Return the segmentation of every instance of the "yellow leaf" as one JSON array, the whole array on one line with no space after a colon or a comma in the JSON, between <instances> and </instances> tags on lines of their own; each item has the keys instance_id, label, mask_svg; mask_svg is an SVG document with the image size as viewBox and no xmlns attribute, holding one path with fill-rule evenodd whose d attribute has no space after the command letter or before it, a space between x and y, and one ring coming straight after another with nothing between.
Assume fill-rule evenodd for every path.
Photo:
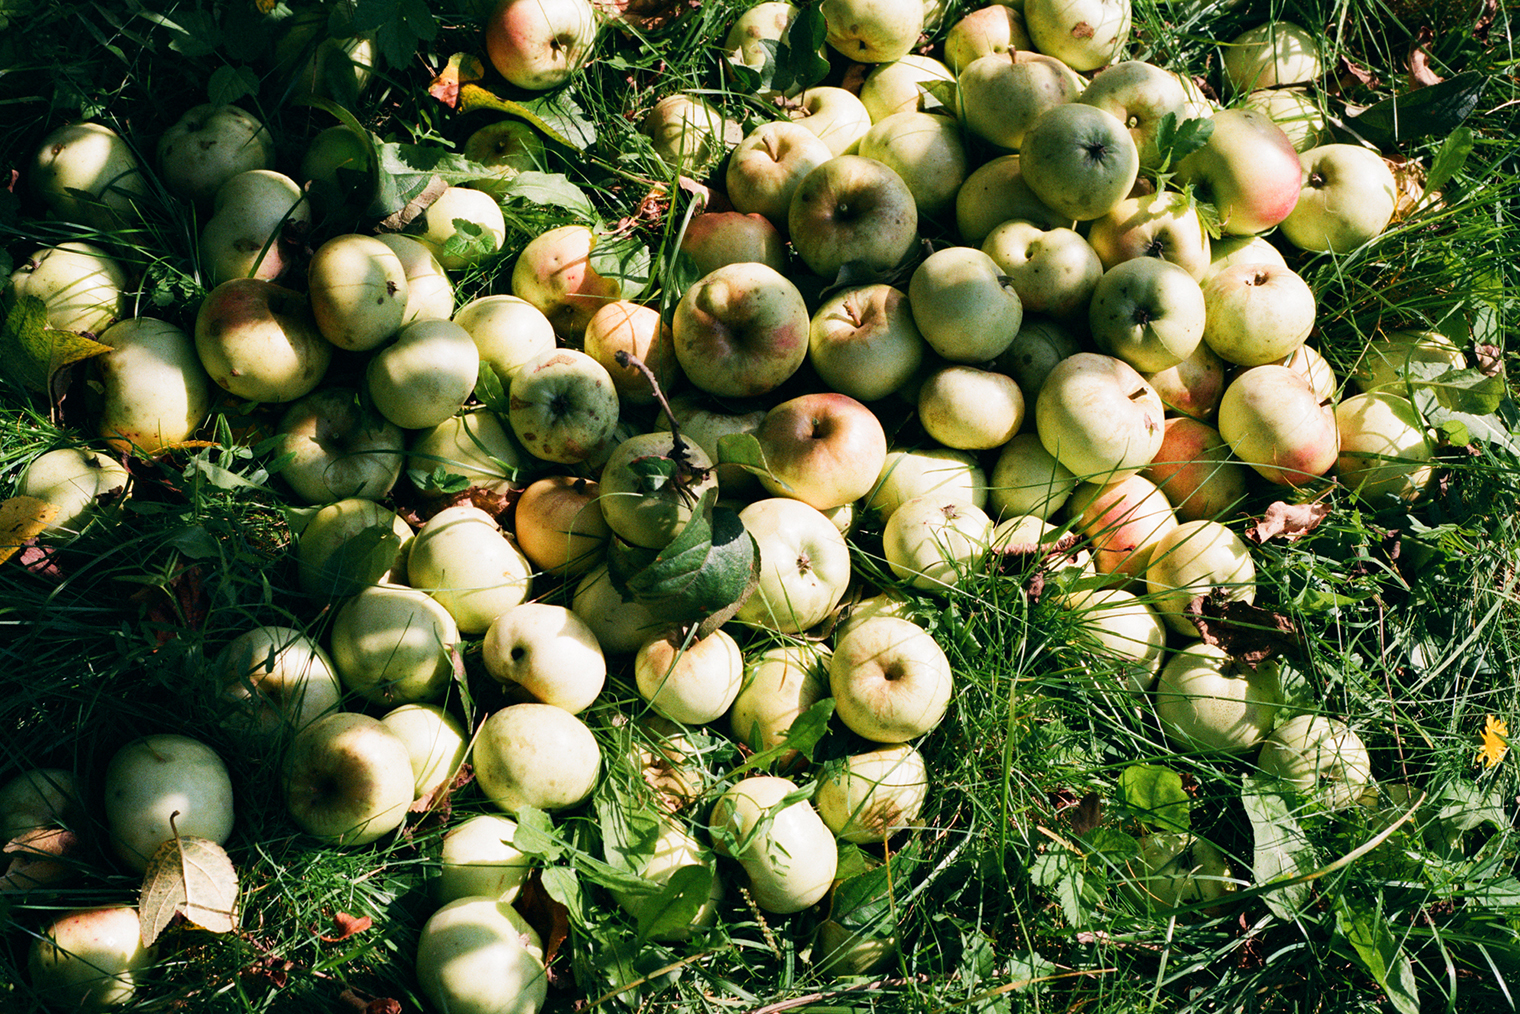
<instances>
[{"instance_id":1,"label":"yellow leaf","mask_svg":"<svg viewBox=\"0 0 1520 1014\"><path fill-rule=\"evenodd\" d=\"M1478 761L1488 768L1495 766L1503 759L1508 750L1508 729L1506 721L1487 714L1484 728L1481 733L1482 745L1478 753Z\"/></svg>"},{"instance_id":2,"label":"yellow leaf","mask_svg":"<svg viewBox=\"0 0 1520 1014\"><path fill-rule=\"evenodd\" d=\"M47 501L27 496L17 496L0 503L0 563L5 562L24 545L44 531L59 513L59 507Z\"/></svg>"},{"instance_id":3,"label":"yellow leaf","mask_svg":"<svg viewBox=\"0 0 1520 1014\"><path fill-rule=\"evenodd\" d=\"M176 914L183 914L190 923L213 933L231 932L236 925L239 888L236 871L224 850L216 842L193 836L177 836L161 846L149 860L139 901L143 945L149 947Z\"/></svg>"}]
</instances>

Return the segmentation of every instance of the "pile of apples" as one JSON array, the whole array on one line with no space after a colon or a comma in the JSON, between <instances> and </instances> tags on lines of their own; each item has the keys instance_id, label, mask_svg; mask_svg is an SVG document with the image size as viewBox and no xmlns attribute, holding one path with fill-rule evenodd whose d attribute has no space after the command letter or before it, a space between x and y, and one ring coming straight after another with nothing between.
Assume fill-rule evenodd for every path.
<instances>
[{"instance_id":1,"label":"pile of apples","mask_svg":"<svg viewBox=\"0 0 1520 1014\"><path fill-rule=\"evenodd\" d=\"M1118 665L1182 749L1244 754L1261 747L1260 766L1348 806L1371 778L1365 750L1343 723L1302 715L1274 729L1281 696L1272 667L1247 668L1198 638L1187 605L1214 589L1250 602L1256 576L1248 544L1224 523L1256 486L1306 487L1331 474L1371 504L1422 495L1436 449L1401 379L1407 361L1465 362L1446 338L1412 330L1378 341L1351 397L1312 347L1316 300L1282 250L1349 252L1378 236L1395 216L1399 188L1378 152L1319 141L1325 125L1301 86L1323 76L1314 33L1278 21L1225 45L1222 110L1189 78L1125 57L1131 12L1123 0L1032 0L973 11L940 32L941 6L916 0L823 0L828 44L839 57L872 66L860 86L774 95L776 115L747 134L699 95L669 95L640 126L670 170L714 182L681 237L700 274L665 318L592 268L593 230L568 224L528 241L511 271L511 290L455 306L453 274L497 257L508 236L499 187L545 162L543 144L521 123L491 126L464 146L482 178L446 189L406 231L324 236L304 264L289 228L371 165L342 127L315 136L293 177L278 172L264 125L238 106L194 108L158 142L158 182L207 213L200 268L212 286L188 335L164 320L127 316L132 284L106 248L80 239L40 249L11 279L16 294L42 299L50 328L98 335L98 449L56 449L30 463L17 491L56 504L54 542L109 514L107 492L132 493L121 454L166 455L199 432L220 399L279 405L279 481L311 514L295 544L312 618L332 603L322 642L290 626L250 629L209 662L241 723L289 742L284 789L292 820L322 842L356 847L390 834L470 762L488 813L457 822L442 839L439 909L421 933L420 987L443 1010L536 1011L546 995L542 942L511 905L533 862L512 845L520 813L568 811L589 799L608 763L585 715L619 659L641 698L636 759L670 798L662 833L629 852L649 890L617 895L630 914L695 882L677 871L732 856L760 910L785 916L823 901L835 877L837 841L876 843L915 826L930 786L918 743L952 705L948 657L913 617L918 596L945 597L1004 551L1049 552L1064 532L1082 541L1049 564L1095 655ZM700 637L614 588L604 558L611 541L657 551L674 541L710 489L733 506L758 551L758 583L731 623ZM67 124L46 140L21 184L56 220L107 233L134 218L148 171L108 127ZM606 17L582 0L504 0L485 22L484 49L500 75L521 89L560 88L589 60ZM823 698L867 746L807 795L776 773L709 787L696 772L685 728L725 722L735 740L786 765L786 730ZM227 778L199 743L150 739L128 747L175 777L120 776L143 798L106 816L126 863L172 836L165 797ZM69 1002L122 1003L147 951L105 957L70 929L76 913L43 930L32 962L35 986ZM739 81L787 46L797 7L765 1L734 22L725 73ZM466 649L520 699L467 730L446 703ZM1145 853L1163 905L1196 899L1227 882L1220 872L1175 869L1182 845ZM225 842L233 827L230 794L211 789L176 805L178 830ZM872 530L900 587L861 598L849 539ZM813 961L858 971L890 954L879 942L834 938L815 945ZM906 401L924 438L894 447L880 418ZM367 40L333 40L329 49L364 87ZM694 924L716 920L723 881L707 876ZM33 831L59 821L64 803L29 803ZM925 232L959 236L922 257ZM914 54L927 30L944 60ZM446 500L458 477L482 497ZM68 783L59 772L6 791ZM415 507L416 530L386 500ZM182 748L200 759L164 766Z\"/></svg>"}]
</instances>

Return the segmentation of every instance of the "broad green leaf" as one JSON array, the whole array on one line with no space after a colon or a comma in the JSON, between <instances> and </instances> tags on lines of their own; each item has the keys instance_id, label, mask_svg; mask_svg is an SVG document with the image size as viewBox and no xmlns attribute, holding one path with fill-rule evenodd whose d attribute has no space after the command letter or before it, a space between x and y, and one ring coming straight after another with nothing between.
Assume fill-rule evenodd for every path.
<instances>
[{"instance_id":1,"label":"broad green leaf","mask_svg":"<svg viewBox=\"0 0 1520 1014\"><path fill-rule=\"evenodd\" d=\"M212 933L229 933L236 927L239 888L236 871L225 851L215 841L193 836L177 836L161 846L150 859L145 872L139 903L142 944L150 947L177 913L183 914L189 922Z\"/></svg>"},{"instance_id":2,"label":"broad green leaf","mask_svg":"<svg viewBox=\"0 0 1520 1014\"><path fill-rule=\"evenodd\" d=\"M323 564L315 579L314 594L322 598L337 599L352 595L376 583L395 563L401 540L390 527L373 526L363 530L343 542Z\"/></svg>"},{"instance_id":3,"label":"broad green leaf","mask_svg":"<svg viewBox=\"0 0 1520 1014\"><path fill-rule=\"evenodd\" d=\"M1101 878L1087 869L1081 857L1054 845L1050 850L1035 857L1029 868L1031 879L1035 885L1053 896L1060 906L1068 924L1074 927L1081 927L1087 923L1091 914L1102 899Z\"/></svg>"},{"instance_id":4,"label":"broad green leaf","mask_svg":"<svg viewBox=\"0 0 1520 1014\"><path fill-rule=\"evenodd\" d=\"M690 927L709 897L715 871L705 865L690 865L677 868L655 896L644 899L638 907L638 934L641 939L658 938Z\"/></svg>"},{"instance_id":5,"label":"broad green leaf","mask_svg":"<svg viewBox=\"0 0 1520 1014\"><path fill-rule=\"evenodd\" d=\"M1422 195L1422 201L1432 193L1438 191L1464 167L1474 147L1474 134L1468 126L1458 126L1447 138L1442 147L1433 160Z\"/></svg>"},{"instance_id":6,"label":"broad green leaf","mask_svg":"<svg viewBox=\"0 0 1520 1014\"><path fill-rule=\"evenodd\" d=\"M826 732L835 708L835 698L827 697L815 703L795 719L784 735L782 742L772 748L753 754L731 773L729 777L736 777L749 771L765 767L796 751L811 761L813 750Z\"/></svg>"},{"instance_id":7,"label":"broad green leaf","mask_svg":"<svg viewBox=\"0 0 1520 1014\"><path fill-rule=\"evenodd\" d=\"M648 288L652 275L652 260L649 248L634 235L620 236L602 234L597 237L589 258L591 268L604 278L619 280L622 299L637 300Z\"/></svg>"},{"instance_id":8,"label":"broad green leaf","mask_svg":"<svg viewBox=\"0 0 1520 1014\"><path fill-rule=\"evenodd\" d=\"M568 96L558 95L521 102L501 98L480 85L469 83L459 87L457 110L461 114L481 109L489 109L507 113L524 120L554 142L582 152L596 142L596 127Z\"/></svg>"},{"instance_id":9,"label":"broad green leaf","mask_svg":"<svg viewBox=\"0 0 1520 1014\"><path fill-rule=\"evenodd\" d=\"M546 812L530 806L520 808L515 817L517 828L513 837L512 846L525 853L538 856L550 862L558 861L563 856L565 849L555 833L552 820Z\"/></svg>"},{"instance_id":10,"label":"broad green leaf","mask_svg":"<svg viewBox=\"0 0 1520 1014\"><path fill-rule=\"evenodd\" d=\"M213 105L231 104L244 97L258 94L259 78L253 69L245 66L237 67L223 65L212 73L207 90L209 100Z\"/></svg>"},{"instance_id":11,"label":"broad green leaf","mask_svg":"<svg viewBox=\"0 0 1520 1014\"><path fill-rule=\"evenodd\" d=\"M258 484L216 462L212 462L205 451L188 460L183 474L187 482L194 481L198 476L219 489L228 490L251 488L255 489L260 488Z\"/></svg>"},{"instance_id":12,"label":"broad green leaf","mask_svg":"<svg viewBox=\"0 0 1520 1014\"><path fill-rule=\"evenodd\" d=\"M111 351L111 347L77 333L48 328L45 301L33 295L16 296L12 293L0 334L0 369L7 377L38 391L46 391L53 374L64 366Z\"/></svg>"},{"instance_id":13,"label":"broad green leaf","mask_svg":"<svg viewBox=\"0 0 1520 1014\"><path fill-rule=\"evenodd\" d=\"M1411 362L1406 369L1414 388L1430 392L1442 407L1461 414L1486 415L1496 412L1506 396L1506 387L1503 377L1487 375L1476 369L1454 369L1434 364ZM1433 367L1439 372L1430 377Z\"/></svg>"},{"instance_id":14,"label":"broad green leaf","mask_svg":"<svg viewBox=\"0 0 1520 1014\"><path fill-rule=\"evenodd\" d=\"M1162 166L1168 168L1204 146L1212 135L1215 125L1210 118L1191 118L1179 123L1175 113L1168 112L1157 123L1156 142Z\"/></svg>"},{"instance_id":15,"label":"broad green leaf","mask_svg":"<svg viewBox=\"0 0 1520 1014\"><path fill-rule=\"evenodd\" d=\"M1350 943L1366 969L1384 990L1393 1008L1401 1014L1419 1014L1420 1006L1410 957L1404 953L1381 909L1381 903L1373 904L1341 894L1335 899L1336 928Z\"/></svg>"},{"instance_id":16,"label":"broad green leaf","mask_svg":"<svg viewBox=\"0 0 1520 1014\"><path fill-rule=\"evenodd\" d=\"M1419 88L1382 101L1346 121L1353 130L1375 144L1401 143L1431 135L1449 133L1475 110L1488 80L1484 72L1467 71L1437 84Z\"/></svg>"},{"instance_id":17,"label":"broad green leaf","mask_svg":"<svg viewBox=\"0 0 1520 1014\"><path fill-rule=\"evenodd\" d=\"M1485 403L1487 393L1481 389L1475 392L1417 383L1411 392L1413 402L1428 424L1442 430L1454 443L1476 440L1488 442L1520 455L1520 445L1513 437L1514 421L1517 414L1514 403L1506 397L1501 399L1495 411L1478 414L1455 408L1451 404ZM1488 378L1501 382L1501 378Z\"/></svg>"},{"instance_id":18,"label":"broad green leaf","mask_svg":"<svg viewBox=\"0 0 1520 1014\"><path fill-rule=\"evenodd\" d=\"M732 510L714 506L718 490L708 490L677 537L640 570L627 572L628 557L620 561L625 577L626 594L641 602L662 618L674 623L728 621L753 591L758 581L758 551L755 541ZM613 553L609 550L609 571L613 565Z\"/></svg>"},{"instance_id":19,"label":"broad green leaf","mask_svg":"<svg viewBox=\"0 0 1520 1014\"><path fill-rule=\"evenodd\" d=\"M476 397L491 411L501 416L507 416L509 408L508 388L489 361L481 360L474 391Z\"/></svg>"},{"instance_id":20,"label":"broad green leaf","mask_svg":"<svg viewBox=\"0 0 1520 1014\"><path fill-rule=\"evenodd\" d=\"M782 486L788 488L785 483L773 475L758 439L751 432L720 435L718 442L718 464L735 464L755 475L769 477Z\"/></svg>"},{"instance_id":21,"label":"broad green leaf","mask_svg":"<svg viewBox=\"0 0 1520 1014\"><path fill-rule=\"evenodd\" d=\"M578 873L574 868L565 866L547 866L540 871L541 882L549 896L564 906L570 919L583 928L587 928L586 903Z\"/></svg>"},{"instance_id":22,"label":"broad green leaf","mask_svg":"<svg viewBox=\"0 0 1520 1014\"><path fill-rule=\"evenodd\" d=\"M820 48L824 46L827 28L821 5L810 5L799 11L787 33L787 41L776 46L774 61L774 68L769 87L785 94L795 94L823 80L829 72L829 61L819 54Z\"/></svg>"},{"instance_id":23,"label":"broad green leaf","mask_svg":"<svg viewBox=\"0 0 1520 1014\"><path fill-rule=\"evenodd\" d=\"M193 525L181 529L167 540L167 544L193 559L218 559L221 555L221 546L217 539L202 525Z\"/></svg>"},{"instance_id":24,"label":"broad green leaf","mask_svg":"<svg viewBox=\"0 0 1520 1014\"><path fill-rule=\"evenodd\" d=\"M1126 767L1119 778L1120 802L1132 810L1140 821L1159 830L1186 831L1190 829L1190 798L1183 788L1181 776L1170 768L1157 765L1137 764Z\"/></svg>"},{"instance_id":25,"label":"broad green leaf","mask_svg":"<svg viewBox=\"0 0 1520 1014\"><path fill-rule=\"evenodd\" d=\"M1280 880L1290 880L1310 871L1314 865L1307 840L1294 815L1290 800L1265 776L1256 775L1247 777L1242 793L1242 802L1252 825L1254 840L1253 875L1257 885L1268 886ZM1263 895L1263 900L1271 912L1281 919L1293 920L1310 899L1311 890L1309 882L1283 884Z\"/></svg>"},{"instance_id":26,"label":"broad green leaf","mask_svg":"<svg viewBox=\"0 0 1520 1014\"><path fill-rule=\"evenodd\" d=\"M459 258L470 263L494 255L497 250L497 244L493 236L486 231L480 224L466 219L456 218L451 221L455 229L443 245L441 253L448 258Z\"/></svg>"},{"instance_id":27,"label":"broad green leaf","mask_svg":"<svg viewBox=\"0 0 1520 1014\"><path fill-rule=\"evenodd\" d=\"M478 164L460 155L454 154L434 145L403 144L394 142L377 145L376 156L379 174L376 201L371 211L382 217L396 212L421 195L436 178L449 185L458 185L481 177L484 173Z\"/></svg>"},{"instance_id":28,"label":"broad green leaf","mask_svg":"<svg viewBox=\"0 0 1520 1014\"><path fill-rule=\"evenodd\" d=\"M532 171L522 171L505 183L495 188L503 200L523 199L535 205L560 207L575 212L588 221L596 216L595 209L586 193L563 174L555 174Z\"/></svg>"}]
</instances>

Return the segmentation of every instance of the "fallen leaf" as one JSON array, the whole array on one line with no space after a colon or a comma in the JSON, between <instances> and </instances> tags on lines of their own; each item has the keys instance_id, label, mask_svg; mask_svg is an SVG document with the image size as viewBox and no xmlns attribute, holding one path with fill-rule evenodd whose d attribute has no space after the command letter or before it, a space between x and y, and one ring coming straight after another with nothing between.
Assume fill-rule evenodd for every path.
<instances>
[{"instance_id":1,"label":"fallen leaf","mask_svg":"<svg viewBox=\"0 0 1520 1014\"><path fill-rule=\"evenodd\" d=\"M17 561L29 572L57 584L63 580L64 574L58 563L57 554L51 549L33 544L22 548Z\"/></svg>"},{"instance_id":2,"label":"fallen leaf","mask_svg":"<svg viewBox=\"0 0 1520 1014\"><path fill-rule=\"evenodd\" d=\"M150 947L176 915L181 914L191 923L213 933L229 933L236 927L236 912L239 889L236 871L225 851L214 841L194 836L177 836L159 847L147 864L139 903L142 943Z\"/></svg>"},{"instance_id":3,"label":"fallen leaf","mask_svg":"<svg viewBox=\"0 0 1520 1014\"><path fill-rule=\"evenodd\" d=\"M1482 14L1476 20L1471 34L1475 39L1486 40L1489 29L1497 14L1498 8L1498 0L1485 0Z\"/></svg>"},{"instance_id":4,"label":"fallen leaf","mask_svg":"<svg viewBox=\"0 0 1520 1014\"><path fill-rule=\"evenodd\" d=\"M1337 78L1343 83L1342 91L1344 91L1344 83L1349 77L1367 88L1376 89L1380 84L1379 79L1370 71L1350 61L1343 55L1339 58Z\"/></svg>"},{"instance_id":5,"label":"fallen leaf","mask_svg":"<svg viewBox=\"0 0 1520 1014\"><path fill-rule=\"evenodd\" d=\"M1475 345L1474 350L1480 372L1487 376L1499 376L1504 372L1502 349L1493 344L1482 343Z\"/></svg>"},{"instance_id":6,"label":"fallen leaf","mask_svg":"<svg viewBox=\"0 0 1520 1014\"><path fill-rule=\"evenodd\" d=\"M433 176L419 193L403 207L380 221L377 227L378 232L399 232L425 211L448 189L449 185L441 176Z\"/></svg>"},{"instance_id":7,"label":"fallen leaf","mask_svg":"<svg viewBox=\"0 0 1520 1014\"><path fill-rule=\"evenodd\" d=\"M1299 655L1301 651L1300 637L1292 620L1281 614L1243 602L1229 599L1223 590L1215 588L1206 596L1195 597L1186 608L1187 615L1198 629L1202 640L1206 643L1219 648L1238 661L1253 668L1278 655Z\"/></svg>"},{"instance_id":8,"label":"fallen leaf","mask_svg":"<svg viewBox=\"0 0 1520 1014\"><path fill-rule=\"evenodd\" d=\"M1076 834L1081 835L1098 827L1102 821L1102 798L1097 792L1089 792L1083 796L1080 802L1069 811L1069 818L1072 829Z\"/></svg>"},{"instance_id":9,"label":"fallen leaf","mask_svg":"<svg viewBox=\"0 0 1520 1014\"><path fill-rule=\"evenodd\" d=\"M1485 716L1485 725L1480 735L1482 744L1478 752L1477 760L1486 768L1492 768L1502 760L1508 751L1508 733L1507 722L1490 714Z\"/></svg>"},{"instance_id":10,"label":"fallen leaf","mask_svg":"<svg viewBox=\"0 0 1520 1014\"><path fill-rule=\"evenodd\" d=\"M1301 504L1290 504L1278 500L1268 507L1262 519L1246 533L1248 538L1257 544L1263 544L1272 538L1280 536L1287 541L1296 541L1313 531L1329 515L1331 508L1327 503L1317 501Z\"/></svg>"},{"instance_id":11,"label":"fallen leaf","mask_svg":"<svg viewBox=\"0 0 1520 1014\"><path fill-rule=\"evenodd\" d=\"M568 936L569 928L568 911L565 906L550 895L543 885L539 871L535 870L524 884L519 894L516 906L521 915L538 934L543 944L544 965L549 965Z\"/></svg>"},{"instance_id":12,"label":"fallen leaf","mask_svg":"<svg viewBox=\"0 0 1520 1014\"><path fill-rule=\"evenodd\" d=\"M21 834L4 846L3 852L12 858L4 875L0 877L0 894L21 893L38 888L62 883L74 877L78 870L70 860L79 854L81 841L74 832L60 828L37 828Z\"/></svg>"},{"instance_id":13,"label":"fallen leaf","mask_svg":"<svg viewBox=\"0 0 1520 1014\"><path fill-rule=\"evenodd\" d=\"M1429 67L1430 53L1426 47L1434 40L1434 34L1430 26L1423 26L1417 32L1411 43L1407 62L1411 87L1416 88L1437 84L1444 80Z\"/></svg>"},{"instance_id":14,"label":"fallen leaf","mask_svg":"<svg viewBox=\"0 0 1520 1014\"><path fill-rule=\"evenodd\" d=\"M20 549L40 535L57 516L59 512L58 506L42 499L26 496L17 496L0 503L0 563L6 561Z\"/></svg>"},{"instance_id":15,"label":"fallen leaf","mask_svg":"<svg viewBox=\"0 0 1520 1014\"><path fill-rule=\"evenodd\" d=\"M334 915L334 921L337 931L335 935L319 935L322 942L333 943L340 942L358 933L364 932L373 926L373 919L368 916L360 916L356 917L344 912L340 911Z\"/></svg>"},{"instance_id":16,"label":"fallen leaf","mask_svg":"<svg viewBox=\"0 0 1520 1014\"><path fill-rule=\"evenodd\" d=\"M449 57L447 64L433 79L428 88L428 93L433 97L451 109L457 106L460 85L481 80L484 75L483 65L479 58L473 55L464 53L456 53Z\"/></svg>"}]
</instances>

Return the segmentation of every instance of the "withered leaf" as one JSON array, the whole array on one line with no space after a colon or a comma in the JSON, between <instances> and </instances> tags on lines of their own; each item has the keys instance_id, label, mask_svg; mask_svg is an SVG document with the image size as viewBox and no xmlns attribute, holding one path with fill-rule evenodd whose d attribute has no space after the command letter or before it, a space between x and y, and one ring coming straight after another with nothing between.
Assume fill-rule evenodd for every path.
<instances>
[{"instance_id":1,"label":"withered leaf","mask_svg":"<svg viewBox=\"0 0 1520 1014\"><path fill-rule=\"evenodd\" d=\"M1291 619L1281 614L1244 602L1229 599L1224 590L1215 588L1206 596L1195 597L1187 606L1186 613L1197 628L1203 641L1224 651L1234 659L1252 667L1278 655L1296 656L1301 653L1300 635Z\"/></svg>"},{"instance_id":2,"label":"withered leaf","mask_svg":"<svg viewBox=\"0 0 1520 1014\"><path fill-rule=\"evenodd\" d=\"M356 934L370 929L373 925L373 919L368 916L354 916L339 910L334 916L334 922L337 932L333 935L321 935L320 940L330 943L340 942Z\"/></svg>"},{"instance_id":3,"label":"withered leaf","mask_svg":"<svg viewBox=\"0 0 1520 1014\"><path fill-rule=\"evenodd\" d=\"M388 232L402 230L431 206L448 188L449 184L440 176L433 176L416 196L412 197L404 206L379 222L379 231Z\"/></svg>"},{"instance_id":4,"label":"withered leaf","mask_svg":"<svg viewBox=\"0 0 1520 1014\"><path fill-rule=\"evenodd\" d=\"M10 864L4 875L0 877L0 894L18 893L65 882L77 874L77 867L70 861L80 852L81 842L74 832L61 828L38 828L23 833L5 845L3 852L10 857Z\"/></svg>"},{"instance_id":5,"label":"withered leaf","mask_svg":"<svg viewBox=\"0 0 1520 1014\"><path fill-rule=\"evenodd\" d=\"M42 533L60 512L58 506L42 499L26 496L17 496L0 503L0 564L9 559L22 547Z\"/></svg>"},{"instance_id":6,"label":"withered leaf","mask_svg":"<svg viewBox=\"0 0 1520 1014\"><path fill-rule=\"evenodd\" d=\"M1331 508L1327 503L1318 501L1302 504L1290 504L1278 500L1268 507L1262 519L1246 533L1247 538L1258 544L1262 544L1272 538L1280 536L1287 541L1295 541L1310 533L1329 515Z\"/></svg>"},{"instance_id":7,"label":"withered leaf","mask_svg":"<svg viewBox=\"0 0 1520 1014\"><path fill-rule=\"evenodd\" d=\"M1408 57L1408 66L1410 83L1413 88L1423 87L1440 83L1444 79L1434 72L1429 65L1431 55L1427 47L1434 40L1434 33L1428 25L1420 28L1411 42Z\"/></svg>"},{"instance_id":8,"label":"withered leaf","mask_svg":"<svg viewBox=\"0 0 1520 1014\"><path fill-rule=\"evenodd\" d=\"M1081 801L1068 813L1072 829L1077 835L1083 835L1099 826L1102 821L1102 798L1097 792L1089 792L1083 796Z\"/></svg>"},{"instance_id":9,"label":"withered leaf","mask_svg":"<svg viewBox=\"0 0 1520 1014\"><path fill-rule=\"evenodd\" d=\"M1481 343L1474 346L1474 353L1477 359L1480 372L1487 376L1497 376L1503 373L1502 349L1493 344Z\"/></svg>"},{"instance_id":10,"label":"withered leaf","mask_svg":"<svg viewBox=\"0 0 1520 1014\"><path fill-rule=\"evenodd\" d=\"M483 64L478 57L464 53L455 53L450 56L446 65L433 79L428 88L428 94L450 108L457 106L460 85L480 80L484 74Z\"/></svg>"},{"instance_id":11,"label":"withered leaf","mask_svg":"<svg viewBox=\"0 0 1520 1014\"><path fill-rule=\"evenodd\" d=\"M192 836L179 836L163 844L151 858L146 869L139 905L143 946L151 946L176 915L181 913L191 923L213 933L231 932L235 926L239 888L236 870L226 852L213 840Z\"/></svg>"},{"instance_id":12,"label":"withered leaf","mask_svg":"<svg viewBox=\"0 0 1520 1014\"><path fill-rule=\"evenodd\" d=\"M516 906L525 919L539 935L543 944L544 964L550 964L568 936L569 928L568 908L550 895L542 883L541 871L535 870L522 887Z\"/></svg>"}]
</instances>

